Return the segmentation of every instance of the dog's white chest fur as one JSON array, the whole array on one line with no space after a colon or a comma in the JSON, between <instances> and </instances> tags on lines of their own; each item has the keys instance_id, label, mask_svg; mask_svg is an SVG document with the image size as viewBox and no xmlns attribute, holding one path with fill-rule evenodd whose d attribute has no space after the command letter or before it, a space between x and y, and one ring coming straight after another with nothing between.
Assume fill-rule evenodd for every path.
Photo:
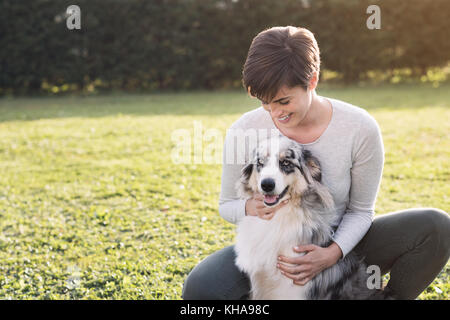
<instances>
[{"instance_id":1,"label":"dog's white chest fur","mask_svg":"<svg viewBox=\"0 0 450 320\"><path fill-rule=\"evenodd\" d=\"M301 209L286 205L276 212L274 216L271 220L266 220L253 216L245 216L238 225L235 249L237 255L236 260L236 264L239 269L247 273L250 277L252 288L251 299L284 299L282 300L294 299L298 300L307 298L307 294L310 282L303 286L293 284L292 280L281 274L280 270L276 267L278 255L282 255L291 257L304 255L293 251L294 246L302 244L306 244L305 233L302 229L304 216L299 211Z\"/></svg>"}]
</instances>

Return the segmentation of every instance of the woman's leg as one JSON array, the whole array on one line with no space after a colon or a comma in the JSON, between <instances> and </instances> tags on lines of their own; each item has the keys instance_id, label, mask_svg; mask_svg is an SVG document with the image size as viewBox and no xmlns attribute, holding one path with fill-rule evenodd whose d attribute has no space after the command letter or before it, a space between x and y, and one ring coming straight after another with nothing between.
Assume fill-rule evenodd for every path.
<instances>
[{"instance_id":1,"label":"woman's leg","mask_svg":"<svg viewBox=\"0 0 450 320\"><path fill-rule=\"evenodd\" d=\"M237 300L246 298L250 290L250 282L248 277L235 266L235 257L234 246L229 246L214 253L203 260L192 270L185 281L182 292L182 298L186 300L207 300L212 299L216 300L229 299Z\"/></svg>"},{"instance_id":2,"label":"woman's leg","mask_svg":"<svg viewBox=\"0 0 450 320\"><path fill-rule=\"evenodd\" d=\"M430 208L405 210L383 215L375 218L371 227L359 244L355 247L354 251L364 257L367 265L379 265L382 275L390 271L390 279L387 285L399 299L415 299L421 292L427 288L447 263L450 253L450 218L444 211Z\"/></svg>"}]
</instances>

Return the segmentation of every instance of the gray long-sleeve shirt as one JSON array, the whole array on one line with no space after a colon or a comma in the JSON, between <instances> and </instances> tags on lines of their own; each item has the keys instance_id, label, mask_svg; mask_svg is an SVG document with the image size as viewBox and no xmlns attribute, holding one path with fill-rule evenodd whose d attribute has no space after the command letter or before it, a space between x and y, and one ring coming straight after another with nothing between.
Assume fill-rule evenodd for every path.
<instances>
[{"instance_id":1,"label":"gray long-sleeve shirt","mask_svg":"<svg viewBox=\"0 0 450 320\"><path fill-rule=\"evenodd\" d=\"M340 223L332 239L340 246L344 256L351 251L367 232L373 220L376 198L381 182L384 160L384 147L380 129L375 119L364 109L336 99L326 98L331 102L333 109L332 118L328 126L321 136L313 142L301 145L319 159L322 171L322 182L329 190L334 199L337 211L340 217ZM266 131L279 132L267 111L260 107L242 115L238 120L234 122L227 132L224 145L221 190L219 202L219 213L227 221L236 224L245 216L245 204L246 200L238 198L235 188L236 183L239 179L244 162L248 160L250 152L249 147L249 140L243 143L239 143L239 136L244 132L261 132ZM255 138L258 140L262 135L257 134Z\"/></svg>"}]
</instances>

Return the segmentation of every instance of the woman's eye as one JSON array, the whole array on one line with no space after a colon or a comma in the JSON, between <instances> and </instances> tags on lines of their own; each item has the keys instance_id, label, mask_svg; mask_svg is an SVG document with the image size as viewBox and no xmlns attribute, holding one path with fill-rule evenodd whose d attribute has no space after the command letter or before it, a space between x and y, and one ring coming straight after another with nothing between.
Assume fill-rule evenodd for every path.
<instances>
[{"instance_id":1,"label":"woman's eye","mask_svg":"<svg viewBox=\"0 0 450 320\"><path fill-rule=\"evenodd\" d=\"M281 105L287 105L291 102L289 101L283 101L285 102L280 102Z\"/></svg>"}]
</instances>

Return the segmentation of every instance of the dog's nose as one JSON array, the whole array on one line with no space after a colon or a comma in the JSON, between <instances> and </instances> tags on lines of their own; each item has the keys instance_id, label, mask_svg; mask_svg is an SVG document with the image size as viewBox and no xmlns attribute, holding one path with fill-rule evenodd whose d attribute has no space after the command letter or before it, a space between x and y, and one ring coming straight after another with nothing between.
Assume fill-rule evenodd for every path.
<instances>
[{"instance_id":1,"label":"dog's nose","mask_svg":"<svg viewBox=\"0 0 450 320\"><path fill-rule=\"evenodd\" d=\"M261 184L261 188L266 192L270 192L274 190L275 186L275 181L272 179L270 178L266 178L262 180Z\"/></svg>"}]
</instances>

